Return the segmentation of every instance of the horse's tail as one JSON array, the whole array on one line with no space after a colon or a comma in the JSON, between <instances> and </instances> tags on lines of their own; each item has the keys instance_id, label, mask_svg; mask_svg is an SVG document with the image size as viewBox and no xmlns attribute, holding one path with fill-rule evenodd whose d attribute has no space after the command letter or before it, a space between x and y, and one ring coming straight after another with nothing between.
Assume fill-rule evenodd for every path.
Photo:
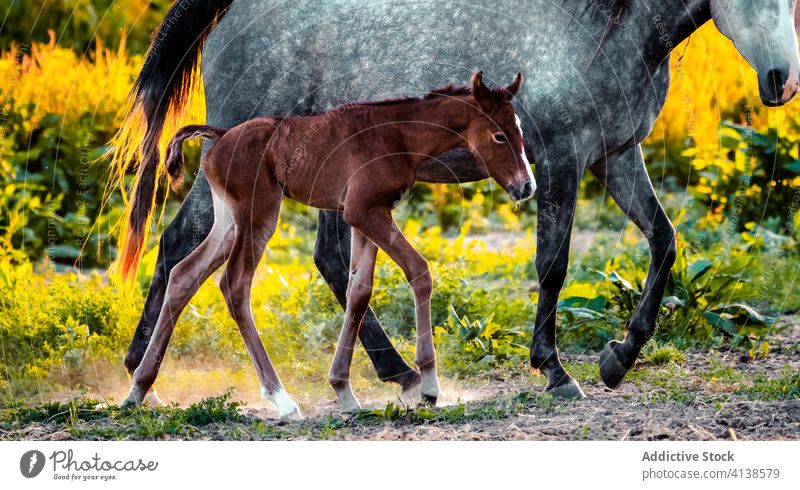
<instances>
[{"instance_id":1,"label":"horse's tail","mask_svg":"<svg viewBox=\"0 0 800 490\"><path fill-rule=\"evenodd\" d=\"M222 137L228 130L205 125L189 125L180 129L170 141L167 147L165 161L166 169L172 180L172 185L175 189L182 184L184 157L182 147L184 141L191 138L202 137L215 141Z\"/></svg>"},{"instance_id":2,"label":"horse's tail","mask_svg":"<svg viewBox=\"0 0 800 490\"><path fill-rule=\"evenodd\" d=\"M112 142L112 173L107 190L118 184L122 187L126 170L134 164L141 151L141 160L134 185L132 201L128 207L127 226L123 225L120 241L124 243L119 265L123 278L127 280L135 273L150 220L150 215L154 204L156 183L159 175L159 146L166 123L175 124L175 120L186 106L190 96L200 84L199 60L203 44L214 23L223 16L233 0L179 0L172 5L154 36L145 58L143 67L136 80L130 93L125 121ZM123 198L127 205L127 197L123 191Z\"/></svg>"}]
</instances>

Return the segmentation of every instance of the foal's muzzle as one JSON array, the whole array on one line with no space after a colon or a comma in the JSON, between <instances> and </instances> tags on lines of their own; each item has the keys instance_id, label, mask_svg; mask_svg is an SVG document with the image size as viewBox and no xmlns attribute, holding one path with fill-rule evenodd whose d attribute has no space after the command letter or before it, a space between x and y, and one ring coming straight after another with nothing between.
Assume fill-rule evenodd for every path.
<instances>
[{"instance_id":1,"label":"foal's muzzle","mask_svg":"<svg viewBox=\"0 0 800 490\"><path fill-rule=\"evenodd\" d=\"M514 184L510 184L508 188L508 193L512 200L517 202L526 200L532 197L536 189L535 185L531 180L527 180L522 183Z\"/></svg>"}]
</instances>

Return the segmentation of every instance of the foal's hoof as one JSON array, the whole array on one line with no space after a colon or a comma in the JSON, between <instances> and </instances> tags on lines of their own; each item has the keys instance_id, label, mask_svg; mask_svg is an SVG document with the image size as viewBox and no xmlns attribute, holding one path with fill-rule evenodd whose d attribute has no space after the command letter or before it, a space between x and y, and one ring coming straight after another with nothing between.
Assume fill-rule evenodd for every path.
<instances>
[{"instance_id":1,"label":"foal's hoof","mask_svg":"<svg viewBox=\"0 0 800 490\"><path fill-rule=\"evenodd\" d=\"M342 408L341 410L343 414L347 415L351 415L356 413L360 411L362 407L358 401L353 402L355 403L342 404Z\"/></svg>"},{"instance_id":2,"label":"foal's hoof","mask_svg":"<svg viewBox=\"0 0 800 490\"><path fill-rule=\"evenodd\" d=\"M129 397L120 404L120 408L123 409L132 409L141 406L141 403L137 401L134 397L129 396Z\"/></svg>"},{"instance_id":3,"label":"foal's hoof","mask_svg":"<svg viewBox=\"0 0 800 490\"><path fill-rule=\"evenodd\" d=\"M279 417L280 421L301 421L305 419L298 406L295 410L285 414L280 414Z\"/></svg>"},{"instance_id":4,"label":"foal's hoof","mask_svg":"<svg viewBox=\"0 0 800 490\"><path fill-rule=\"evenodd\" d=\"M151 389L147 394L144 399L144 403L145 403L151 407L160 407L165 406L165 403L159 398L154 389Z\"/></svg>"},{"instance_id":5,"label":"foal's hoof","mask_svg":"<svg viewBox=\"0 0 800 490\"><path fill-rule=\"evenodd\" d=\"M547 388L544 392L549 394L556 398L570 400L578 400L586 397L579 384L573 378L568 378L566 381L556 386Z\"/></svg>"},{"instance_id":6,"label":"foal's hoof","mask_svg":"<svg viewBox=\"0 0 800 490\"><path fill-rule=\"evenodd\" d=\"M612 389L616 389L622 382L624 378L635 362L635 356L631 362L625 362L619 355L617 351L623 344L615 339L607 343L600 355L599 364L599 369L601 377L605 385Z\"/></svg>"}]
</instances>

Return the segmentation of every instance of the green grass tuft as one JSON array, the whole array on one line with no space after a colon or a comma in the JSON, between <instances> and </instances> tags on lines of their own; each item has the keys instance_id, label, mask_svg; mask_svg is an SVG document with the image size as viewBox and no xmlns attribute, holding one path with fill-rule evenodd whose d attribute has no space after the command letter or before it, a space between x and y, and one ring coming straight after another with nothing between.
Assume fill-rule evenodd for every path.
<instances>
[{"instance_id":1,"label":"green grass tuft","mask_svg":"<svg viewBox=\"0 0 800 490\"><path fill-rule=\"evenodd\" d=\"M671 363L676 364L682 364L685 360L685 354L674 345L670 343L661 345L653 343L645 347L645 350L643 354L643 362L656 366L666 365Z\"/></svg>"}]
</instances>

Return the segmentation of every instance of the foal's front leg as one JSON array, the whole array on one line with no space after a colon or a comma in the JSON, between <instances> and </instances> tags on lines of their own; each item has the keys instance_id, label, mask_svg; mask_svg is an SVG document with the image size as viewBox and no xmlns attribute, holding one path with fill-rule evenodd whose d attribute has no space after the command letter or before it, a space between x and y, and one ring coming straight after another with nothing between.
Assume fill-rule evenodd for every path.
<instances>
[{"instance_id":1,"label":"foal's front leg","mask_svg":"<svg viewBox=\"0 0 800 490\"><path fill-rule=\"evenodd\" d=\"M348 285L347 289L345 318L328 378L340 401L344 412L350 412L358 410L361 406L353 394L350 384L350 368L358 332L369 305L373 289L374 271L377 251L377 247L359 231L355 227L352 231L351 259Z\"/></svg>"},{"instance_id":2,"label":"foal's front leg","mask_svg":"<svg viewBox=\"0 0 800 490\"><path fill-rule=\"evenodd\" d=\"M345 211L345 218L353 228L358 230L386 253L403 271L414 293L417 333L417 340L415 362L420 370L422 378L420 390L423 401L435 405L440 392L440 388L436 371L436 359L432 334L430 302L432 290L432 279L427 261L415 250L397 226L388 208L375 207L356 211L350 209Z\"/></svg>"}]
</instances>

